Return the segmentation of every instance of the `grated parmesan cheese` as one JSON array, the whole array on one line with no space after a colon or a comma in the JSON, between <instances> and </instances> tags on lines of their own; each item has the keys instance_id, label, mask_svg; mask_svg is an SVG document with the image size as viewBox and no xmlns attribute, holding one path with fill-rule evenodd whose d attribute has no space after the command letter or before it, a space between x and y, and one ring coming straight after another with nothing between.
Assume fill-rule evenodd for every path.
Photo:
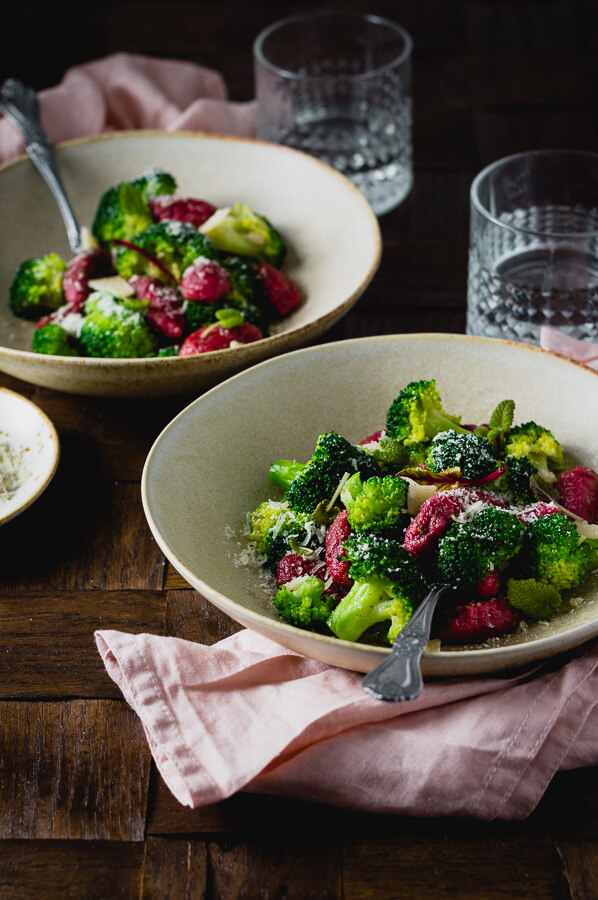
<instances>
[{"instance_id":1,"label":"grated parmesan cheese","mask_svg":"<svg viewBox=\"0 0 598 900\"><path fill-rule=\"evenodd\" d=\"M0 444L0 502L5 502L9 501L20 487L30 475L25 465L23 450L17 449L5 441Z\"/></svg>"}]
</instances>

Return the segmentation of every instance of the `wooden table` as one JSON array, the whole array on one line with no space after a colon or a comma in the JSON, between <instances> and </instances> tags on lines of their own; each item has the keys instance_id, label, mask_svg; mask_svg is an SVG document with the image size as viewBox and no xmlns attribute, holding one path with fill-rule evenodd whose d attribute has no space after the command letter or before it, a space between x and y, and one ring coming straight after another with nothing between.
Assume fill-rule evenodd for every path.
<instances>
[{"instance_id":1,"label":"wooden table","mask_svg":"<svg viewBox=\"0 0 598 900\"><path fill-rule=\"evenodd\" d=\"M557 776L537 810L523 823L423 820L353 813L294 801L240 794L221 804L194 811L179 806L155 772L140 723L105 672L91 637L97 627L152 632L212 643L237 627L190 589L166 564L150 534L141 507L139 481L144 458L159 430L192 398L131 402L69 397L0 376L0 383L29 396L51 416L61 435L62 459L56 478L44 496L20 518L2 528L2 593L0 597L0 899L9 898L333 898L598 898L598 772L586 769ZM468 190L473 175L485 164L507 153L544 146L598 149L596 109L598 5L590 0L521 0L514 2L427 0L397 4L380 0L374 11L399 18L415 37L414 80L416 182L409 200L382 220L385 257L370 290L325 340L380 333L463 330L468 238ZM118 3L111 1L89 7L83 27L75 4L48 46L48 32L57 8L16 4L13 11L23 36L10 43L0 60L2 76L15 75L40 88L56 83L66 66L119 49L200 60L223 71L235 100L253 95L249 38L283 12L310 7L277 3L200 5L186 0Z\"/></svg>"}]
</instances>

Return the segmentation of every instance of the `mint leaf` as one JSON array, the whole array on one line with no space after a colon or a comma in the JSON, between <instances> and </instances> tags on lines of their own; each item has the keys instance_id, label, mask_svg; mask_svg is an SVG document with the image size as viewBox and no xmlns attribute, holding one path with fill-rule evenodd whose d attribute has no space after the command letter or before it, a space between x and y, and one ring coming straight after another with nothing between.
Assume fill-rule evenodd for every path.
<instances>
[{"instance_id":1,"label":"mint leaf","mask_svg":"<svg viewBox=\"0 0 598 900\"><path fill-rule=\"evenodd\" d=\"M513 424L515 404L513 400L508 399L500 402L491 414L488 425L491 431L495 430L505 432L509 430Z\"/></svg>"}]
</instances>

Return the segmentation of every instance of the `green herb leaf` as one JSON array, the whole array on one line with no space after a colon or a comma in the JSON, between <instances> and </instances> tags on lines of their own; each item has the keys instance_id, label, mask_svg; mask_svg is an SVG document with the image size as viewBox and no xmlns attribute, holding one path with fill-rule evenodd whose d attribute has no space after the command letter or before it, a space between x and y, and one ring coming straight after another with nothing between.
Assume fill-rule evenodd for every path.
<instances>
[{"instance_id":1,"label":"green herb leaf","mask_svg":"<svg viewBox=\"0 0 598 900\"><path fill-rule=\"evenodd\" d=\"M562 599L559 591L552 585L542 583L531 578L521 580L509 579L507 585L507 598L510 605L531 618L538 620L549 618L561 604Z\"/></svg>"}]
</instances>

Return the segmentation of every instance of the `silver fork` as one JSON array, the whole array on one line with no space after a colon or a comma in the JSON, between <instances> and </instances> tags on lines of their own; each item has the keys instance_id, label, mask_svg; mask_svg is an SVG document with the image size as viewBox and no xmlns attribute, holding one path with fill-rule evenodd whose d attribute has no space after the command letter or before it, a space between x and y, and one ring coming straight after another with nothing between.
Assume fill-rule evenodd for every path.
<instances>
[{"instance_id":1,"label":"silver fork","mask_svg":"<svg viewBox=\"0 0 598 900\"><path fill-rule=\"evenodd\" d=\"M423 687L423 679L420 663L421 657L429 642L433 615L438 601L444 592L455 589L451 584L439 583L431 586L429 591L417 609L395 639L389 655L376 667L365 676L362 682L363 689L377 699L396 702L417 699Z\"/></svg>"},{"instance_id":2,"label":"silver fork","mask_svg":"<svg viewBox=\"0 0 598 900\"><path fill-rule=\"evenodd\" d=\"M21 132L25 141L27 154L46 182L56 200L65 225L69 243L73 253L78 254L82 250L81 228L66 194L59 172L56 159L51 142L41 125L38 99L36 93L16 79L7 79L0 90L0 109L4 114Z\"/></svg>"}]
</instances>

